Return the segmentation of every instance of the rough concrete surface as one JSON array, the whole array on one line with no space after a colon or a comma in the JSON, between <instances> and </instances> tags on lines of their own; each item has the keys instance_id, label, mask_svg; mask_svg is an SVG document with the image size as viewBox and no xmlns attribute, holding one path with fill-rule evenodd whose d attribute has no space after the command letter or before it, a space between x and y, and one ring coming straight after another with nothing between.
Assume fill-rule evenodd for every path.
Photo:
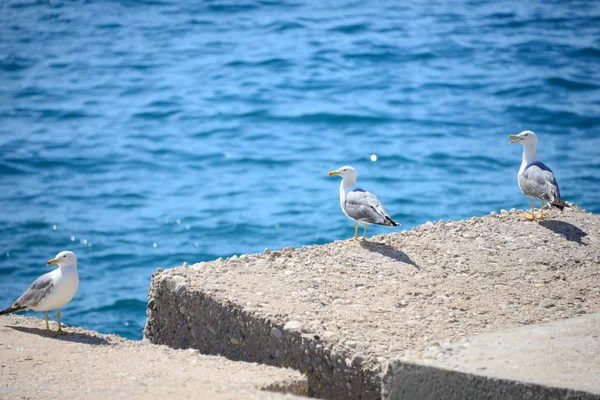
<instances>
[{"instance_id":1,"label":"rough concrete surface","mask_svg":"<svg viewBox=\"0 0 600 400\"><path fill-rule=\"evenodd\" d=\"M74 327L65 328L70 334L54 337L46 334L44 320L17 316L1 316L0 321L0 399L159 399L171 398L232 399L290 399L299 397L288 394L266 392L259 389L291 392L305 394L307 387L306 378L296 371L255 364L234 362L220 357L201 355L197 351L177 350L144 342L133 342L114 335L104 335ZM55 322L50 328L57 330Z\"/></svg>"},{"instance_id":2,"label":"rough concrete surface","mask_svg":"<svg viewBox=\"0 0 600 400\"><path fill-rule=\"evenodd\" d=\"M557 320L600 311L600 217L574 207L564 211L548 210L546 221L526 221L519 212L503 212L464 221L427 223L407 232L373 236L368 242L343 240L324 245L269 251L156 272L151 285L145 335L153 342L179 348L197 348L203 353L224 355L229 358L290 367L308 373L310 394L327 398L379 398L381 394L381 373L388 360L426 348L433 342L454 339L529 324Z\"/></svg>"},{"instance_id":3,"label":"rough concrete surface","mask_svg":"<svg viewBox=\"0 0 600 400\"><path fill-rule=\"evenodd\" d=\"M391 400L414 399L491 399L600 399L600 314L592 314L575 318L537 325L532 325L479 335L452 342L436 343L425 350L390 363L384 382L383 398Z\"/></svg>"}]
</instances>

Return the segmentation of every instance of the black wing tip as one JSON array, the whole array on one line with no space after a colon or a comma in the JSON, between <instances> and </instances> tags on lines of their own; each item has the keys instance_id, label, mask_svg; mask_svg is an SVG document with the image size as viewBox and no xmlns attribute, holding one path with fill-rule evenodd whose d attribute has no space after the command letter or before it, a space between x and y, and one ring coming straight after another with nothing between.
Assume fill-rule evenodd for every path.
<instances>
[{"instance_id":1,"label":"black wing tip","mask_svg":"<svg viewBox=\"0 0 600 400\"><path fill-rule=\"evenodd\" d=\"M400 226L400 224L394 221L388 216L386 216L386 219L387 225L394 226Z\"/></svg>"},{"instance_id":2,"label":"black wing tip","mask_svg":"<svg viewBox=\"0 0 600 400\"><path fill-rule=\"evenodd\" d=\"M563 211L565 207L567 208L571 208L571 206L570 205L566 203L561 200L560 202L555 203L551 203L552 206L557 208L561 211Z\"/></svg>"},{"instance_id":3,"label":"black wing tip","mask_svg":"<svg viewBox=\"0 0 600 400\"><path fill-rule=\"evenodd\" d=\"M26 307L14 307L12 306L0 311L0 315L10 314L16 312L22 311L26 309Z\"/></svg>"}]
</instances>

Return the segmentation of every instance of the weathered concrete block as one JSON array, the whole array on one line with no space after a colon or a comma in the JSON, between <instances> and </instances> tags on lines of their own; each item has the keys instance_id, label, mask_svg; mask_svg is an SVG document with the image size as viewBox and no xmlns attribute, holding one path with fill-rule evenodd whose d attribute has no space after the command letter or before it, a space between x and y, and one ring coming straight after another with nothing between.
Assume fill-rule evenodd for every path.
<instances>
[{"instance_id":1,"label":"weathered concrete block","mask_svg":"<svg viewBox=\"0 0 600 400\"><path fill-rule=\"evenodd\" d=\"M243 308L237 304L220 300L211 293L192 288L193 270L175 269L153 274L145 335L152 343L165 344L175 348L195 348L206 354L221 355L234 360L260 363L299 370L309 377L309 394L327 398L350 398L379 399L378 369L368 376L357 361L346 363L353 355L340 351L322 358L318 355L323 346L323 340L317 335L303 334L299 321L291 321L285 324ZM300 386L293 394L302 394ZM183 286L187 289L177 291ZM364 390L370 384L370 390Z\"/></svg>"},{"instance_id":2,"label":"weathered concrete block","mask_svg":"<svg viewBox=\"0 0 600 400\"><path fill-rule=\"evenodd\" d=\"M418 399L423 400L468 400L472 399L481 400L599 400L600 396L591 393L562 388L558 388L533 384L526 382L500 379L488 376L484 376L452 371L444 369L396 361L391 365L383 382L384 387L382 398L388 400Z\"/></svg>"},{"instance_id":3,"label":"weathered concrete block","mask_svg":"<svg viewBox=\"0 0 600 400\"><path fill-rule=\"evenodd\" d=\"M412 356L406 356L390 364L383 381L383 398L387 400L421 399L425 400L441 398L451 400L474 399L495 400L516 399L547 400L556 399L585 400L600 399L600 313L541 325L533 325L483 335L433 346Z\"/></svg>"},{"instance_id":4,"label":"weathered concrete block","mask_svg":"<svg viewBox=\"0 0 600 400\"><path fill-rule=\"evenodd\" d=\"M334 399L378 399L381 395L382 372L388 362L416 349L431 348L433 343L524 325L567 318L600 311L600 217L573 207L562 212L548 210L548 221L528 222L516 211L462 221L430 223L407 232L376 236L367 241L341 241L298 249L290 248L206 262L156 273L151 284L145 335L153 342L179 348L194 347L208 354L220 354L232 359L294 368L307 374L311 395Z\"/></svg>"}]
</instances>

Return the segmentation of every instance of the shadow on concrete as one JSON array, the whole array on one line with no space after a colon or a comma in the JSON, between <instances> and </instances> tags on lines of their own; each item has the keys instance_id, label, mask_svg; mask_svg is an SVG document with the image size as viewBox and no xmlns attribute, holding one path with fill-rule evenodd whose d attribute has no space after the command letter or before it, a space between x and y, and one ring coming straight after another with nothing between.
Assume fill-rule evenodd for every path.
<instances>
[{"instance_id":1,"label":"shadow on concrete","mask_svg":"<svg viewBox=\"0 0 600 400\"><path fill-rule=\"evenodd\" d=\"M579 228L569 223L563 221L553 220L543 220L538 223L545 228L550 230L558 234L563 237L567 240L575 242L581 245L589 245L581 240L587 235L589 235Z\"/></svg>"},{"instance_id":2,"label":"shadow on concrete","mask_svg":"<svg viewBox=\"0 0 600 400\"><path fill-rule=\"evenodd\" d=\"M385 256L393 260L405 263L411 265L418 269L421 269L410 257L403 252L395 249L391 246L385 243L365 241L361 241L360 244L362 247L372 252L375 252Z\"/></svg>"},{"instance_id":3,"label":"shadow on concrete","mask_svg":"<svg viewBox=\"0 0 600 400\"><path fill-rule=\"evenodd\" d=\"M18 331L30 334L34 334L40 336L52 338L58 340L67 342L80 343L92 345L112 345L109 341L104 338L84 333L67 333L63 335L58 335L54 336L45 329L31 327L15 326L6 326Z\"/></svg>"}]
</instances>

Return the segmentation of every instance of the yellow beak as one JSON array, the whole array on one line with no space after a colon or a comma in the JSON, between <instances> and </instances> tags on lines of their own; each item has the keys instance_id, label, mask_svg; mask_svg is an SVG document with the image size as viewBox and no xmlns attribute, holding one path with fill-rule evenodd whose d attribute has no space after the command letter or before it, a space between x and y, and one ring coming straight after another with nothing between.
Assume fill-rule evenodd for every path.
<instances>
[{"instance_id":1,"label":"yellow beak","mask_svg":"<svg viewBox=\"0 0 600 400\"><path fill-rule=\"evenodd\" d=\"M331 176L335 176L340 174L336 171L331 171L326 175Z\"/></svg>"},{"instance_id":2,"label":"yellow beak","mask_svg":"<svg viewBox=\"0 0 600 400\"><path fill-rule=\"evenodd\" d=\"M52 259L48 261L47 264L49 266L60 263L58 259Z\"/></svg>"},{"instance_id":3,"label":"yellow beak","mask_svg":"<svg viewBox=\"0 0 600 400\"><path fill-rule=\"evenodd\" d=\"M521 139L519 136L515 135L511 135L507 138L511 139L515 139L508 142L511 144L518 143L522 140Z\"/></svg>"}]
</instances>

